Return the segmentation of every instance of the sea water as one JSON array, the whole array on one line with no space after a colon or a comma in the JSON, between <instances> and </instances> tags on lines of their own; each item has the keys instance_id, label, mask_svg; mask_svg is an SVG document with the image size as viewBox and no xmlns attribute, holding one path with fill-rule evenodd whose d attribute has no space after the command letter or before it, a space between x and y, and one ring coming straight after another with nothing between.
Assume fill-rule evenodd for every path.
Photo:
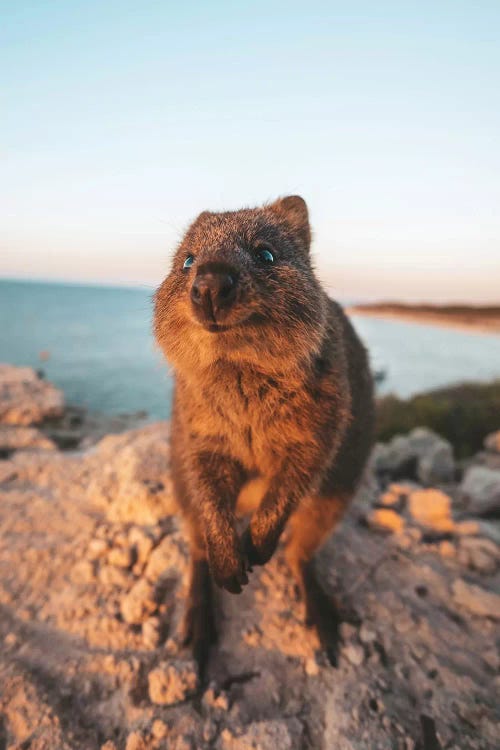
<instances>
[{"instance_id":1,"label":"sea water","mask_svg":"<svg viewBox=\"0 0 500 750\"><path fill-rule=\"evenodd\" d=\"M167 417L170 409L172 379L159 351L155 348L152 332L153 290L0 280L0 361L43 369L45 376L64 390L68 402L112 414L145 411L154 419ZM421 391L465 380L487 380L500 377L500 336L370 317L354 316L352 321L369 350L374 368L386 372L385 380L377 387L380 393L392 392L405 397Z\"/></svg>"}]
</instances>

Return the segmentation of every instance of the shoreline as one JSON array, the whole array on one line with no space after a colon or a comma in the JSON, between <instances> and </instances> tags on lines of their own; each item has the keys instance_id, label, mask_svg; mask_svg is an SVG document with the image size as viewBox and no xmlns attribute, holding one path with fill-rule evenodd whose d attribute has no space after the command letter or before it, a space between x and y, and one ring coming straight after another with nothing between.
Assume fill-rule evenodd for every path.
<instances>
[{"instance_id":1,"label":"shoreline","mask_svg":"<svg viewBox=\"0 0 500 750\"><path fill-rule=\"evenodd\" d=\"M473 318L452 318L448 315L435 312L397 311L380 310L359 308L359 307L346 307L346 313L350 316L359 316L393 320L399 320L411 323L423 325L429 325L446 328L451 328L477 334L487 334L500 335L500 319L496 318L485 319Z\"/></svg>"}]
</instances>

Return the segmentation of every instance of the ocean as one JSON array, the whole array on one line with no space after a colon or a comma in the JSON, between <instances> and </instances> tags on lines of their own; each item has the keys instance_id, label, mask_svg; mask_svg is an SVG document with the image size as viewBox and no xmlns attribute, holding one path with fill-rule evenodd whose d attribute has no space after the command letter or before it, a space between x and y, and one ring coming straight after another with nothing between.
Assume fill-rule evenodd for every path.
<instances>
[{"instance_id":1,"label":"ocean","mask_svg":"<svg viewBox=\"0 0 500 750\"><path fill-rule=\"evenodd\" d=\"M153 290L0 280L0 361L43 369L46 377L64 390L68 402L110 414L146 411L151 419L164 419L169 415L172 381L159 351L155 349L151 328ZM353 316L355 326L370 352L374 370L385 370L386 378L378 387L378 393L393 393L406 397L421 391L466 380L488 380L500 377L500 336L399 321Z\"/></svg>"}]
</instances>

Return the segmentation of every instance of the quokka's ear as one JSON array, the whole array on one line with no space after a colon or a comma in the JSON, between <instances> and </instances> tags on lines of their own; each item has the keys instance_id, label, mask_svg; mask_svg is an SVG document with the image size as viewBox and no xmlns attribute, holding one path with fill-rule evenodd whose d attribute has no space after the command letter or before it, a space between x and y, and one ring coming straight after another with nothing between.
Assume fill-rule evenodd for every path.
<instances>
[{"instance_id":1,"label":"quokka's ear","mask_svg":"<svg viewBox=\"0 0 500 750\"><path fill-rule=\"evenodd\" d=\"M309 222L308 208L303 198L297 195L282 198L271 204L270 209L278 216L284 219L291 228L298 236L307 253L310 249L311 237L311 232Z\"/></svg>"}]
</instances>

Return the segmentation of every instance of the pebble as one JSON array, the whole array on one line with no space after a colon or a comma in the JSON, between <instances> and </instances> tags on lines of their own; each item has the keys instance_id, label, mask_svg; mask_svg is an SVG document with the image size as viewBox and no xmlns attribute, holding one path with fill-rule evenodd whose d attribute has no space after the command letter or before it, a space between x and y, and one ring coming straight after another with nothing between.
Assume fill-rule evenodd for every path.
<instances>
[{"instance_id":1,"label":"pebble","mask_svg":"<svg viewBox=\"0 0 500 750\"><path fill-rule=\"evenodd\" d=\"M16 645L18 640L16 635L12 632L8 632L4 638L4 644L8 647L12 647Z\"/></svg>"},{"instance_id":2,"label":"pebble","mask_svg":"<svg viewBox=\"0 0 500 750\"><path fill-rule=\"evenodd\" d=\"M395 532L401 532L404 527L404 519L394 510L387 508L379 508L372 511L368 516L368 522L373 528Z\"/></svg>"},{"instance_id":3,"label":"pebble","mask_svg":"<svg viewBox=\"0 0 500 750\"><path fill-rule=\"evenodd\" d=\"M109 564L113 566L123 568L127 568L131 567L133 560L133 550L129 547L115 547L110 550L107 559Z\"/></svg>"},{"instance_id":4,"label":"pebble","mask_svg":"<svg viewBox=\"0 0 500 750\"><path fill-rule=\"evenodd\" d=\"M142 624L156 610L157 605L154 599L154 587L146 581L141 579L135 584L127 595L123 598L120 608L123 619L130 624Z\"/></svg>"},{"instance_id":5,"label":"pebble","mask_svg":"<svg viewBox=\"0 0 500 750\"><path fill-rule=\"evenodd\" d=\"M456 553L456 548L452 542L444 540L439 543L438 548L440 555L445 558L449 559L455 557Z\"/></svg>"},{"instance_id":6,"label":"pebble","mask_svg":"<svg viewBox=\"0 0 500 750\"><path fill-rule=\"evenodd\" d=\"M311 658L307 658L305 664L305 670L306 674L310 676L314 676L318 674L319 672L319 667L315 659Z\"/></svg>"},{"instance_id":7,"label":"pebble","mask_svg":"<svg viewBox=\"0 0 500 750\"><path fill-rule=\"evenodd\" d=\"M108 542L104 539L99 538L95 538L90 541L88 546L87 555L88 559L92 561L100 558L104 556L108 550Z\"/></svg>"},{"instance_id":8,"label":"pebble","mask_svg":"<svg viewBox=\"0 0 500 750\"><path fill-rule=\"evenodd\" d=\"M81 560L75 564L71 572L71 579L76 583L90 583L95 579L95 575L93 566L91 562L87 560Z\"/></svg>"},{"instance_id":9,"label":"pebble","mask_svg":"<svg viewBox=\"0 0 500 750\"><path fill-rule=\"evenodd\" d=\"M500 552L498 547L495 543L488 539L472 537L467 537L460 540L458 552L458 559L461 564L465 565L471 569L486 574L493 574L496 570L498 566L500 558Z\"/></svg>"},{"instance_id":10,"label":"pebble","mask_svg":"<svg viewBox=\"0 0 500 750\"><path fill-rule=\"evenodd\" d=\"M152 725L151 732L153 737L158 740L162 739L166 737L169 731L168 727L161 719L154 720Z\"/></svg>"},{"instance_id":11,"label":"pebble","mask_svg":"<svg viewBox=\"0 0 500 750\"><path fill-rule=\"evenodd\" d=\"M439 531L452 531L454 528L454 524L451 518L451 498L440 490L434 488L417 490L411 493L408 499L408 507L410 514L415 521L424 526Z\"/></svg>"},{"instance_id":12,"label":"pebble","mask_svg":"<svg viewBox=\"0 0 500 750\"><path fill-rule=\"evenodd\" d=\"M229 708L229 700L227 694L223 691L217 694L215 689L213 687L209 687L205 692L203 696L203 702L205 706L220 710L226 712Z\"/></svg>"},{"instance_id":13,"label":"pebble","mask_svg":"<svg viewBox=\"0 0 500 750\"><path fill-rule=\"evenodd\" d=\"M145 740L139 732L133 732L128 735L126 743L126 750L148 750Z\"/></svg>"},{"instance_id":14,"label":"pebble","mask_svg":"<svg viewBox=\"0 0 500 750\"><path fill-rule=\"evenodd\" d=\"M362 623L359 632L359 638L362 643L367 644L373 643L376 640L377 636L376 632L368 627L365 623Z\"/></svg>"},{"instance_id":15,"label":"pebble","mask_svg":"<svg viewBox=\"0 0 500 750\"><path fill-rule=\"evenodd\" d=\"M190 661L183 662L179 661L175 661L168 663L164 662L149 673L148 678L149 697L153 703L161 705L173 705L184 700L195 692L198 682L196 668L194 662Z\"/></svg>"},{"instance_id":16,"label":"pebble","mask_svg":"<svg viewBox=\"0 0 500 750\"><path fill-rule=\"evenodd\" d=\"M364 651L362 646L358 644L353 643L349 643L342 649L343 653L349 662L355 666L359 666L363 663L364 659Z\"/></svg>"},{"instance_id":17,"label":"pebble","mask_svg":"<svg viewBox=\"0 0 500 750\"><path fill-rule=\"evenodd\" d=\"M149 617L142 625L142 637L144 646L149 649L156 649L161 643L162 628L160 618L156 617Z\"/></svg>"}]
</instances>

